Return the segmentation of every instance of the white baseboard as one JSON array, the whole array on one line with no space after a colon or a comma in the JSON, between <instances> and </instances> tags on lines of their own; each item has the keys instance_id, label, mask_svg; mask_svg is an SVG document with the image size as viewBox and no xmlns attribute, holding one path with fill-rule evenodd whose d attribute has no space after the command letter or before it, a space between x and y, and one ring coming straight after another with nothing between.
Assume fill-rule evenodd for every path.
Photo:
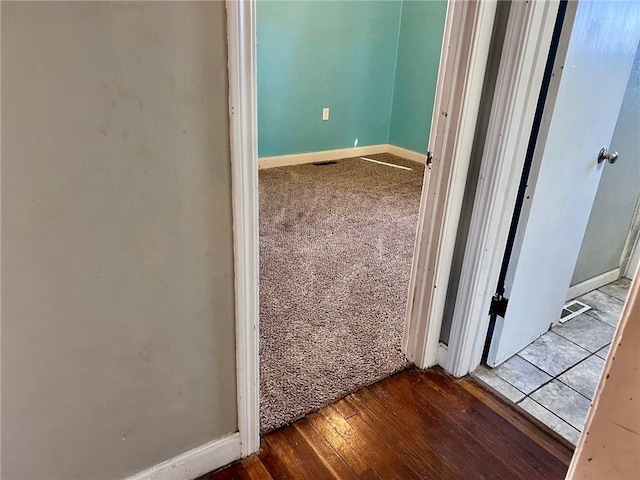
<instances>
[{"instance_id":1,"label":"white baseboard","mask_svg":"<svg viewBox=\"0 0 640 480\"><path fill-rule=\"evenodd\" d=\"M421 153L410 150L404 148L389 144L387 144L387 152L412 161L419 163L424 164L426 160L426 153Z\"/></svg>"},{"instance_id":2,"label":"white baseboard","mask_svg":"<svg viewBox=\"0 0 640 480\"><path fill-rule=\"evenodd\" d=\"M620 269L617 268L613 270L602 274L570 287L567 293L567 300L571 300L584 294L608 284L617 280L620 278Z\"/></svg>"},{"instance_id":3,"label":"white baseboard","mask_svg":"<svg viewBox=\"0 0 640 480\"><path fill-rule=\"evenodd\" d=\"M237 432L216 440L209 442L131 476L126 480L193 480L205 474L220 468L240 458L241 454L241 443L240 436Z\"/></svg>"},{"instance_id":4,"label":"white baseboard","mask_svg":"<svg viewBox=\"0 0 640 480\"><path fill-rule=\"evenodd\" d=\"M295 165L336 160L347 158L356 157L380 153L386 153L387 149L387 144L367 146L312 152L297 154L259 158L258 163L260 169Z\"/></svg>"},{"instance_id":5,"label":"white baseboard","mask_svg":"<svg viewBox=\"0 0 640 480\"><path fill-rule=\"evenodd\" d=\"M382 153L391 153L404 158L421 163L425 162L425 154L423 154L392 145L386 144L348 148L296 154L277 156L259 158L258 163L260 169L288 166L311 163L338 160L346 158L350 158Z\"/></svg>"}]
</instances>

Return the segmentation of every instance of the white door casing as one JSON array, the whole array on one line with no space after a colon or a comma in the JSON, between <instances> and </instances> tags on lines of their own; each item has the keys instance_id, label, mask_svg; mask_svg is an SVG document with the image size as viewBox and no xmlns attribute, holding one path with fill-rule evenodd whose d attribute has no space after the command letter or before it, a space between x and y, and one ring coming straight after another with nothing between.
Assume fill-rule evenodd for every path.
<instances>
[{"instance_id":1,"label":"white door casing","mask_svg":"<svg viewBox=\"0 0 640 480\"><path fill-rule=\"evenodd\" d=\"M538 160L537 179L530 179L528 214L520 233L521 244L510 263L505 295L509 300L505 318L497 317L487 363L492 367L509 358L548 330L553 323L557 323L568 290L603 168L616 168L606 162L598 164L598 153L601 147L608 148L613 134L640 37L640 4L636 2L605 2L582 0L578 3L573 29L563 32L564 38L569 38L566 56L555 73L560 79L556 95L548 98L544 112L549 128L539 136L536 148Z\"/></svg>"},{"instance_id":2,"label":"white door casing","mask_svg":"<svg viewBox=\"0 0 640 480\"><path fill-rule=\"evenodd\" d=\"M510 9L496 85L467 242L452 322L452 326L444 369L455 376L460 377L474 370L480 362L489 321L488 313L492 296L495 290L524 161L557 14L559 1L513 2Z\"/></svg>"},{"instance_id":3,"label":"white door casing","mask_svg":"<svg viewBox=\"0 0 640 480\"><path fill-rule=\"evenodd\" d=\"M258 451L260 439L259 412L259 304L258 290L259 278L258 253L258 180L257 129L256 37L256 20L255 1L242 1L226 0L228 37L230 140L231 150L235 293L236 339L236 362L238 425L241 447L241 456L245 457Z\"/></svg>"},{"instance_id":4,"label":"white door casing","mask_svg":"<svg viewBox=\"0 0 640 480\"><path fill-rule=\"evenodd\" d=\"M450 1L448 5L428 148L434 158L425 170L407 306L407 313L403 337L403 350L408 359L421 368L429 368L437 363L440 331L455 242L477 119L496 9L496 1L474 2Z\"/></svg>"}]
</instances>

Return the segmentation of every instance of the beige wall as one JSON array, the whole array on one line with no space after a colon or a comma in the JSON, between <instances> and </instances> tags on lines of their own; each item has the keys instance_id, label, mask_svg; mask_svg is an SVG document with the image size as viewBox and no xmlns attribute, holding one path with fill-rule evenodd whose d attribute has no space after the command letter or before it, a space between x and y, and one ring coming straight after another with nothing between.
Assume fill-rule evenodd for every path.
<instances>
[{"instance_id":1,"label":"beige wall","mask_svg":"<svg viewBox=\"0 0 640 480\"><path fill-rule=\"evenodd\" d=\"M90 479L124 477L237 429L235 379L232 234L225 15L223 3L147 2L1 3L2 239L2 479Z\"/></svg>"},{"instance_id":2,"label":"beige wall","mask_svg":"<svg viewBox=\"0 0 640 480\"><path fill-rule=\"evenodd\" d=\"M592 411L589 417L584 431L588 433L582 436L567 478L578 480L619 480L626 479L637 480L640 476L640 279L636 278L612 346L612 352L607 362Z\"/></svg>"}]
</instances>

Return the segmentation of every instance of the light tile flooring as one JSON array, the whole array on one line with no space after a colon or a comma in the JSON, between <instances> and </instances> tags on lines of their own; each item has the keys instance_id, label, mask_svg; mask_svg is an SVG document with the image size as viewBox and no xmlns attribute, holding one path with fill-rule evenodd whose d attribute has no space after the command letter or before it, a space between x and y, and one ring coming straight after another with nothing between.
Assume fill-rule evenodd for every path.
<instances>
[{"instance_id":1,"label":"light tile flooring","mask_svg":"<svg viewBox=\"0 0 640 480\"><path fill-rule=\"evenodd\" d=\"M588 413L631 282L624 278L610 284L588 293L577 299L593 308L564 323L556 326L511 358L494 369L482 366L472 375L518 406L576 446Z\"/></svg>"}]
</instances>

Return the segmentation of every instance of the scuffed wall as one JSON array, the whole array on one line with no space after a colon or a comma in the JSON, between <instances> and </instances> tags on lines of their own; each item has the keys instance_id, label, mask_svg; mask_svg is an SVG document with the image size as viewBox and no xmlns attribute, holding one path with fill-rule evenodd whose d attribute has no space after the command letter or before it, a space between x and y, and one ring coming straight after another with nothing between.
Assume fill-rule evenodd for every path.
<instances>
[{"instance_id":1,"label":"scuffed wall","mask_svg":"<svg viewBox=\"0 0 640 480\"><path fill-rule=\"evenodd\" d=\"M125 477L237 429L236 406L232 229L226 25L224 2L1 2L2 247L2 479L112 479Z\"/></svg>"}]
</instances>

